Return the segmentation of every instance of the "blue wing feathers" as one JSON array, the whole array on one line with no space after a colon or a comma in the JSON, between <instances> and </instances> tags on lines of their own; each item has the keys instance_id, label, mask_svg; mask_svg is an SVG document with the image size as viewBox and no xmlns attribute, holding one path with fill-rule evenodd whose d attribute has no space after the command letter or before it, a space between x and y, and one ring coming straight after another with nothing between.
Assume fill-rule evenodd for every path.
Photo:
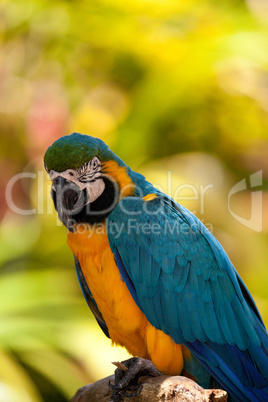
<instances>
[{"instance_id":1,"label":"blue wing feathers","mask_svg":"<svg viewBox=\"0 0 268 402\"><path fill-rule=\"evenodd\" d=\"M146 300L146 305L148 310L150 310L151 314L150 313L151 319L149 319L156 328L161 329L166 333L168 332L168 328L166 324L165 315L166 317L166 312L164 306L164 301L160 295L160 294L159 290L155 295L154 300L154 311L158 315L154 316L153 314L153 310L151 310L151 300L147 299ZM162 288L161 287L158 283L158 290Z\"/></svg>"},{"instance_id":2,"label":"blue wing feathers","mask_svg":"<svg viewBox=\"0 0 268 402\"><path fill-rule=\"evenodd\" d=\"M231 395L235 393L237 399L243 401L265 401L268 395L267 382L257 369L248 352L241 352L236 346L227 344L223 345L214 344L210 342L203 343L196 341L197 342L187 343L187 347L199 357L207 367L207 370L211 372L216 380L225 387L225 388ZM243 378L243 384L241 388L241 378ZM267 395L265 399L263 399L263 395Z\"/></svg>"},{"instance_id":3,"label":"blue wing feathers","mask_svg":"<svg viewBox=\"0 0 268 402\"><path fill-rule=\"evenodd\" d=\"M183 272L183 269L181 265L179 263L178 258L180 257L176 257L174 266L173 277L174 283L173 285L176 292L179 292L179 284L181 281L182 276ZM183 268L185 269L188 271L188 269L187 267ZM184 287L183 285L182 289ZM186 278L187 280L187 277Z\"/></svg>"},{"instance_id":4,"label":"blue wing feathers","mask_svg":"<svg viewBox=\"0 0 268 402\"><path fill-rule=\"evenodd\" d=\"M116 248L114 253L115 257L115 260L118 267L120 271L121 276L123 280L126 284L130 293L138 307L141 309L142 309L133 283L130 277L125 269L123 264L122 259L117 249Z\"/></svg>"},{"instance_id":5,"label":"blue wing feathers","mask_svg":"<svg viewBox=\"0 0 268 402\"><path fill-rule=\"evenodd\" d=\"M137 281L138 280L141 284L144 280L146 282L145 276L150 275L151 259L151 255L150 250L149 248L141 247L139 251L139 260L142 261L142 264L139 264ZM147 267L146 268L146 273L144 277L143 266ZM148 281L148 276L147 278L147 283Z\"/></svg>"},{"instance_id":6,"label":"blue wing feathers","mask_svg":"<svg viewBox=\"0 0 268 402\"><path fill-rule=\"evenodd\" d=\"M175 292L179 293L183 291L185 287L189 274L191 262L185 261L183 265L180 265L178 260L179 256L177 259L177 273L180 268L181 274L179 278L175 278L178 280L175 282L173 282L173 287ZM180 266L178 269L178 265ZM179 276L178 274L177 277Z\"/></svg>"},{"instance_id":7,"label":"blue wing feathers","mask_svg":"<svg viewBox=\"0 0 268 402\"><path fill-rule=\"evenodd\" d=\"M243 299L251 309L253 313L257 316L259 321L262 323L262 324L264 328L264 324L259 312L253 299L247 289L241 278L237 272L237 278L241 291L243 295Z\"/></svg>"},{"instance_id":8,"label":"blue wing feathers","mask_svg":"<svg viewBox=\"0 0 268 402\"><path fill-rule=\"evenodd\" d=\"M128 197L120 201L107 220L107 227L109 242L121 274L137 304L145 314L152 325L170 335L176 343L184 343L221 386L225 388L235 400L252 401L268 400L268 365L267 352L268 348L267 333L254 302L223 249L219 243L197 218L183 207L176 204L169 199L160 197L149 202L133 197ZM127 223L130 218L141 227L146 222L147 232L130 230ZM125 227L117 237L109 232L109 227L114 222ZM148 234L148 227L152 223L160 228L158 232ZM124 214L119 206L122 202L128 213Z\"/></svg>"},{"instance_id":9,"label":"blue wing feathers","mask_svg":"<svg viewBox=\"0 0 268 402\"><path fill-rule=\"evenodd\" d=\"M165 318L167 327L170 328L173 333L176 333L177 330L181 331L181 328L180 323L177 323L177 312L176 308L168 308L170 309L165 309ZM163 293L164 299L164 304L167 305L176 306L176 295L168 289L164 288L163 282L162 281L162 286L164 294Z\"/></svg>"},{"instance_id":10,"label":"blue wing feathers","mask_svg":"<svg viewBox=\"0 0 268 402\"><path fill-rule=\"evenodd\" d=\"M85 278L80 265L78 258L75 257L75 265L79 283L84 297L88 305L95 317L100 327L103 331L105 335L109 338L109 333L105 320L104 320L102 315L98 308L98 307L92 295Z\"/></svg>"}]
</instances>

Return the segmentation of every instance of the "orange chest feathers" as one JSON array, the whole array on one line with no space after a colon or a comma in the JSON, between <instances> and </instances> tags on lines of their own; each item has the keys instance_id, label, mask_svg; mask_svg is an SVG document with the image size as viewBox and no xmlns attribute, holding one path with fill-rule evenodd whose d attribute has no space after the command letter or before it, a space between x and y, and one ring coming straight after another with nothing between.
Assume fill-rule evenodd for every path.
<instances>
[{"instance_id":1,"label":"orange chest feathers","mask_svg":"<svg viewBox=\"0 0 268 402\"><path fill-rule=\"evenodd\" d=\"M75 233L68 232L68 245L73 253L78 259L89 288L106 323L112 342L125 347L131 354L152 360L159 370L168 374L180 374L183 367L183 360L181 346L174 343L172 339L161 331L154 328L148 321L142 311L138 308L121 277L113 256L108 240L105 224L100 224L95 227L82 225Z\"/></svg>"}]
</instances>

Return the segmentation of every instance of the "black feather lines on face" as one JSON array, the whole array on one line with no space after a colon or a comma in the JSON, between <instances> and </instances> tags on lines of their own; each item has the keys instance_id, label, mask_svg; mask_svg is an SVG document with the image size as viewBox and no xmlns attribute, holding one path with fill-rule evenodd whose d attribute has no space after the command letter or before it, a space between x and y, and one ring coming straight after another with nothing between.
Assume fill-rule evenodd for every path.
<instances>
[{"instance_id":1,"label":"black feather lines on face","mask_svg":"<svg viewBox=\"0 0 268 402\"><path fill-rule=\"evenodd\" d=\"M77 173L79 181L82 182L93 181L95 180L92 180L96 174L101 172L101 166L102 166L100 162L97 158L94 158L94 159L86 163L79 168L77 169Z\"/></svg>"},{"instance_id":2,"label":"black feather lines on face","mask_svg":"<svg viewBox=\"0 0 268 402\"><path fill-rule=\"evenodd\" d=\"M71 214L71 210L68 216L71 226L73 226L76 224L89 224L91 225L104 222L119 200L120 192L119 186L116 182L111 180L104 176L100 176L98 179L104 180L105 188L103 192L94 202L86 204L79 212ZM57 204L56 193L52 188L52 197L54 204L56 211L57 209ZM87 200L87 193L85 188L83 191L84 199ZM70 231L71 229L69 226L68 228Z\"/></svg>"}]
</instances>

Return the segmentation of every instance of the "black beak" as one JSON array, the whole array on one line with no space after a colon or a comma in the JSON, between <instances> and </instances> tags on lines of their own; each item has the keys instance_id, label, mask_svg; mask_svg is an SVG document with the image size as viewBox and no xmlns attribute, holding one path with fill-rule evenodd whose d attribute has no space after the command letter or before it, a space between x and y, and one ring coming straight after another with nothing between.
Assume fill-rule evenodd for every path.
<instances>
[{"instance_id":1,"label":"black beak","mask_svg":"<svg viewBox=\"0 0 268 402\"><path fill-rule=\"evenodd\" d=\"M52 195L55 207L58 213L60 219L64 224L68 230L73 231L73 226L75 222L73 215L74 215L82 209L84 205L82 194L82 192L78 186L74 183L65 179L59 175L53 182L54 187L55 191L53 191Z\"/></svg>"}]
</instances>

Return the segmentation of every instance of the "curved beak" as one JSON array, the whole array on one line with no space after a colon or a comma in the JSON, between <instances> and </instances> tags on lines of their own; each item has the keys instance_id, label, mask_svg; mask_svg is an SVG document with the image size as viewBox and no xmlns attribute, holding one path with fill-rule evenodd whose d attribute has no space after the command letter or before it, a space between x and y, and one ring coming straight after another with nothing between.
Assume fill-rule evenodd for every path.
<instances>
[{"instance_id":1,"label":"curved beak","mask_svg":"<svg viewBox=\"0 0 268 402\"><path fill-rule=\"evenodd\" d=\"M60 176L58 176L53 182L54 191L52 195L54 203L60 219L64 224L68 230L73 231L73 226L75 222L73 216L80 211L81 211L84 205L83 193L80 189L75 183L71 182Z\"/></svg>"}]
</instances>

